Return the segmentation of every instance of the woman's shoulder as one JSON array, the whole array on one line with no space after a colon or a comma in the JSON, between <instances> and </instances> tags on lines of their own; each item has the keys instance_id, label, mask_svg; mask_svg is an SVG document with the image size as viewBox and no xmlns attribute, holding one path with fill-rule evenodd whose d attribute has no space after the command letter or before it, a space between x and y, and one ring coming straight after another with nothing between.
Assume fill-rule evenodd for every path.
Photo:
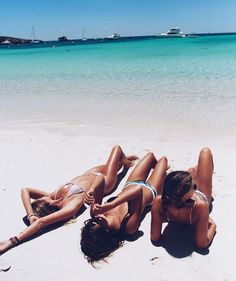
<instances>
[{"instance_id":1,"label":"woman's shoulder","mask_svg":"<svg viewBox=\"0 0 236 281\"><path fill-rule=\"evenodd\" d=\"M202 197L196 195L197 198L195 198L195 202L193 208L196 209L200 210L200 211L204 209L207 209L208 211L209 207L208 202L207 202L201 198Z\"/></svg>"},{"instance_id":2,"label":"woman's shoulder","mask_svg":"<svg viewBox=\"0 0 236 281\"><path fill-rule=\"evenodd\" d=\"M196 221L201 217L208 217L209 215L209 208L208 204L204 201L203 200L200 200L196 201L193 207L192 214L193 212L194 220Z\"/></svg>"}]
</instances>

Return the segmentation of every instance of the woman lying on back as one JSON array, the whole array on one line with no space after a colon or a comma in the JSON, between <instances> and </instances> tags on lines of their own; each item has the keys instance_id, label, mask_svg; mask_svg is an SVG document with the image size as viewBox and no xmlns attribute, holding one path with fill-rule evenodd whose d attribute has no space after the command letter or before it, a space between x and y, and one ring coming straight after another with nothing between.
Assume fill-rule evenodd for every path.
<instances>
[{"instance_id":1,"label":"woman lying on back","mask_svg":"<svg viewBox=\"0 0 236 281\"><path fill-rule=\"evenodd\" d=\"M57 222L68 220L75 217L75 216L85 202L91 204L94 192L96 194L97 189L104 189L105 191L104 196L110 194L122 178L118 175L124 176L124 172L117 175L122 166L125 172L127 171L137 157L133 156L126 157L122 150L119 146L114 146L106 164L92 168L82 175L75 178L65 184L55 191L51 193L33 188L24 188L21 192L22 199L27 215L28 220L30 225L22 232L8 240L0 242L0 254L19 244L20 243L38 233L44 228Z\"/></svg>"},{"instance_id":2,"label":"woman lying on back","mask_svg":"<svg viewBox=\"0 0 236 281\"><path fill-rule=\"evenodd\" d=\"M140 160L131 173L122 191L116 197L110 198L106 203L101 204L103 193L107 193L106 188L100 190L100 194L94 194L95 204L91 204L91 219L86 221L81 234L81 249L88 261L92 263L104 259L121 246L124 240L124 236L133 234L138 230L145 207L150 206L157 195L160 194L162 186L162 180L166 174L167 164L167 159L163 157L158 162L153 154L154 153L148 153L144 158Z\"/></svg>"},{"instance_id":3,"label":"woman lying on back","mask_svg":"<svg viewBox=\"0 0 236 281\"><path fill-rule=\"evenodd\" d=\"M154 201L151 212L152 216L151 229L151 240L156 243L161 237L162 223L165 222L174 221L195 226L195 243L198 248L205 248L209 246L213 239L216 231L216 226L212 219L209 216L209 207L212 197L212 178L214 166L213 163L213 158L210 149L204 148L200 152L197 166L188 170L188 172L182 171L176 171L169 174L166 177L163 184L163 189L162 196L158 196Z\"/></svg>"}]
</instances>

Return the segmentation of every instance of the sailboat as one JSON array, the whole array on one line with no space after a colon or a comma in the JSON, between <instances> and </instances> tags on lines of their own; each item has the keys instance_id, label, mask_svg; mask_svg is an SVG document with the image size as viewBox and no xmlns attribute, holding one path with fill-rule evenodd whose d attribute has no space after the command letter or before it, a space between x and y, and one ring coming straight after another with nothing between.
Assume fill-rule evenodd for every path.
<instances>
[{"instance_id":1,"label":"sailboat","mask_svg":"<svg viewBox=\"0 0 236 281\"><path fill-rule=\"evenodd\" d=\"M35 44L36 43L40 43L40 40L35 40L35 35L34 24L32 27L32 38L31 43Z\"/></svg>"},{"instance_id":2,"label":"sailboat","mask_svg":"<svg viewBox=\"0 0 236 281\"><path fill-rule=\"evenodd\" d=\"M87 38L85 36L85 29L83 25L82 30L82 41L87 41Z\"/></svg>"}]
</instances>

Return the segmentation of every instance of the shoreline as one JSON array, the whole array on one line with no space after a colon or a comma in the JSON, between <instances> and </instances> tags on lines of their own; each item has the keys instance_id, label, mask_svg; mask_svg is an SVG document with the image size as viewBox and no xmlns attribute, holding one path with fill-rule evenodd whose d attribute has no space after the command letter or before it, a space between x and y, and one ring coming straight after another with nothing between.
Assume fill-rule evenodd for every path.
<instances>
[{"instance_id":1,"label":"shoreline","mask_svg":"<svg viewBox=\"0 0 236 281\"><path fill-rule=\"evenodd\" d=\"M211 33L185 33L183 37L179 36L171 35L165 36L159 34L153 35L147 35L127 36L123 36L116 38L107 37L101 38L94 38L72 39L68 39L60 41L61 40L45 40L47 41L40 40L36 40L33 43L31 39L26 39L18 38L7 36L0 36L0 42L0 49L16 49L39 48L44 48L67 47L81 45L86 45L103 44L110 43L129 42L146 40L163 39L172 39L187 38L187 39L195 37L229 36L236 35L236 32L227 32ZM5 41L9 41L11 43L1 43ZM21 43L24 41L26 43Z\"/></svg>"}]
</instances>

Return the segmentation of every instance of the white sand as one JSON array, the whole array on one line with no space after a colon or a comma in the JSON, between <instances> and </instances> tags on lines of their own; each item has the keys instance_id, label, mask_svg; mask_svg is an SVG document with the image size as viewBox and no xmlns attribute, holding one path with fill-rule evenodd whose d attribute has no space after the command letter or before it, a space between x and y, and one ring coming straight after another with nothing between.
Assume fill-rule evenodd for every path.
<instances>
[{"instance_id":1,"label":"white sand","mask_svg":"<svg viewBox=\"0 0 236 281\"><path fill-rule=\"evenodd\" d=\"M12 131L2 130L0 140L0 217L1 223L0 240L4 240L19 233L25 226L21 219L25 214L20 197L20 191L22 187L33 186L48 190L54 190L59 184L80 174L89 168L105 161L113 145L120 144L127 154L136 154L143 156L147 150L152 150L158 157L163 155L167 156L171 165L174 169L184 169L196 164L199 150L204 146L211 146L214 156L215 164L214 187L213 193L215 199L211 216L217 224L217 233L207 255L202 254L183 248L176 253L171 246L175 238L165 247L156 247L151 244L149 239L150 225L150 213L146 216L141 225L140 230L143 235L135 241L128 242L108 259L109 263L100 264L99 269L95 269L87 263L80 251L79 243L80 239L80 228L89 216L88 209L78 218L76 223L65 225L9 251L0 257L5 260L12 266L8 272L0 272L0 281L13 281L17 280L32 281L42 280L73 281L81 280L86 281L114 280L157 281L199 280L230 281L236 280L236 274L234 268L234 229L236 229L236 223L234 218L236 197L235 192L236 181L234 175L234 158L236 154L236 140L222 143L220 139L206 142L200 141L185 143L166 142L156 139L148 140L121 138L106 138L87 136L70 136L32 131L24 131L16 130Z\"/></svg>"}]
</instances>

